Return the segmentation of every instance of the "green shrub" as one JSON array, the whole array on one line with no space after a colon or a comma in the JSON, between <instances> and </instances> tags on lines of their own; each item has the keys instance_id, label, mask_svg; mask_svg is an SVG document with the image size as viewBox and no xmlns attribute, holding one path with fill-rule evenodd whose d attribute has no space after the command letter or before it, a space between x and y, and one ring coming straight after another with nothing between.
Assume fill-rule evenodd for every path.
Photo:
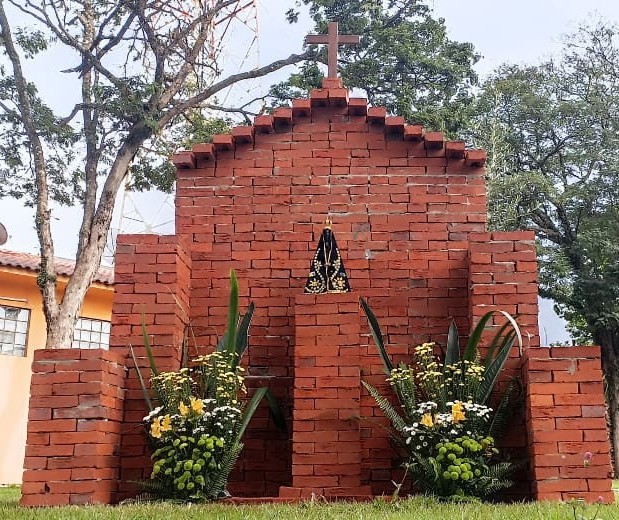
<instances>
[{"instance_id":1,"label":"green shrub","mask_svg":"<svg viewBox=\"0 0 619 520\"><path fill-rule=\"evenodd\" d=\"M266 388L257 389L250 401L245 400L244 370L239 362L248 345L248 333L255 305L251 303L246 314L238 319L238 283L233 270L230 277L230 291L227 326L225 333L213 353L193 359L191 368L185 367L175 372L158 372L145 326L144 343L151 367L151 386L158 406L153 408L149 390L140 376L145 399L151 411L144 419L146 432L153 448L153 467L149 483L144 483L145 489L159 498L187 500L208 500L227 496L226 487L229 475L243 447L241 439L251 418L261 400L267 397L278 426L286 427L275 402Z\"/></svg>"},{"instance_id":2,"label":"green shrub","mask_svg":"<svg viewBox=\"0 0 619 520\"><path fill-rule=\"evenodd\" d=\"M510 351L516 342L523 345L517 323L506 312L507 324L500 329L491 343L484 361L480 359L479 345L484 328L493 313L486 314L472 332L463 354L461 356L457 328L453 322L450 327L445 355L438 354L435 343L425 343L415 348L412 363L394 366L388 355L377 320L367 303L362 298L361 303L367 317L390 384L396 394L400 404L400 412L370 384L363 383L391 422L397 439L406 452L405 466L419 488L424 492L443 497L483 497L513 485L508 477L513 469L513 464L501 460L495 441L506 421L516 387L512 382L498 400L496 411L489 406L491 395Z\"/></svg>"}]
</instances>

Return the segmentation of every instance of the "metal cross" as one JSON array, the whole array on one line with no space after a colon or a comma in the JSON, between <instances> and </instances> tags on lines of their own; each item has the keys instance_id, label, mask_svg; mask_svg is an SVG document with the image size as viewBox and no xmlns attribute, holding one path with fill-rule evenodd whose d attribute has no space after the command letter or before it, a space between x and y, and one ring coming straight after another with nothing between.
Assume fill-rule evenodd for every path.
<instances>
[{"instance_id":1,"label":"metal cross","mask_svg":"<svg viewBox=\"0 0 619 520\"><path fill-rule=\"evenodd\" d=\"M328 35L310 35L306 36L306 43L311 44L324 44L328 45L328 78L337 78L338 45L345 44L360 44L360 35L339 35L338 30L338 22L328 22Z\"/></svg>"}]
</instances>

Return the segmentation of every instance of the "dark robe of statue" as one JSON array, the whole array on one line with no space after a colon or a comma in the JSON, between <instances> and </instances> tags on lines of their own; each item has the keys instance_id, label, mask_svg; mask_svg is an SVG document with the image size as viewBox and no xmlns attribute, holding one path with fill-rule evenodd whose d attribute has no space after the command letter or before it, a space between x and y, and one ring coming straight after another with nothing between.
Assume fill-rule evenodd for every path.
<instances>
[{"instance_id":1,"label":"dark robe of statue","mask_svg":"<svg viewBox=\"0 0 619 520\"><path fill-rule=\"evenodd\" d=\"M328 224L322 233L314 256L310 266L310 271L304 292L316 294L323 293L333 293L350 292L350 287L341 256L333 232Z\"/></svg>"}]
</instances>

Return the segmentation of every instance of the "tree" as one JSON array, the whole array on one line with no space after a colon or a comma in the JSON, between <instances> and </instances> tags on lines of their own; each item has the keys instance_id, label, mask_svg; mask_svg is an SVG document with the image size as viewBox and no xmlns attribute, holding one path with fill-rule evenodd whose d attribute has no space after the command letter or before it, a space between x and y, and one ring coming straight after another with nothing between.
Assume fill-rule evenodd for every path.
<instances>
[{"instance_id":1,"label":"tree","mask_svg":"<svg viewBox=\"0 0 619 520\"><path fill-rule=\"evenodd\" d=\"M443 19L435 19L426 3L418 0L371 0L302 0L309 8L317 33L326 33L328 21L339 21L341 34L361 34L361 45L345 45L339 48L339 65L344 83L347 87L361 90L373 106L386 106L391 113L404 116L408 121L421 123L432 129L445 131L454 136L465 126L473 96L472 89L478 79L472 67L480 57L474 51L472 44L455 42L449 39ZM311 89L321 86L322 73L316 63L326 63L326 49L318 50L311 46L315 58L304 63L298 73L291 75L287 81L274 86L270 92L277 102L305 95ZM299 13L292 8L288 13L289 22L296 21Z\"/></svg>"},{"instance_id":2,"label":"tree","mask_svg":"<svg viewBox=\"0 0 619 520\"><path fill-rule=\"evenodd\" d=\"M476 109L477 116L472 137L473 141L489 150L489 202L492 226L499 229L534 229L539 240L540 294L553 299L560 314L567 319L572 332L579 341L593 341L602 347L602 364L606 382L614 453L619 453L619 38L616 27L598 23L582 28L568 39L560 59L532 67L503 66L484 84ZM615 456L615 471L619 473L619 457Z\"/></svg>"},{"instance_id":3,"label":"tree","mask_svg":"<svg viewBox=\"0 0 619 520\"><path fill-rule=\"evenodd\" d=\"M181 0L0 0L0 31L4 59L0 64L3 77L0 81L0 156L4 181L0 187L0 196L23 196L36 207L35 223L40 245L41 267L38 279L47 325L46 348L70 347L78 314L86 292L99 266L109 229L116 195L132 169L138 184L143 187L154 185L170 187L170 177L145 151L171 127L177 125L222 90L239 81L262 76L308 57L306 53L289 57L250 71L224 76L214 57L204 50L216 25L232 16L240 0L185 1ZM80 99L65 117L58 116L41 98L35 85L28 82L23 62L40 53L48 53L47 63L51 67L62 48L78 58L75 66L66 69L67 84L78 84ZM74 271L61 298L57 294L57 280L54 265L54 243L50 226L51 201L79 204L83 210ZM15 27L16 14L27 18L31 30Z\"/></svg>"}]
</instances>

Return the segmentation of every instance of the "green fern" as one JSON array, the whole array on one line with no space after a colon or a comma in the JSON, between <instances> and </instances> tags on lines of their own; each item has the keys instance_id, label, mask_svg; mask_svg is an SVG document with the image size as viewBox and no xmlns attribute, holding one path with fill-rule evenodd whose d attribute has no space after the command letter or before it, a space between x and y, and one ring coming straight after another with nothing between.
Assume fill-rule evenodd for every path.
<instances>
[{"instance_id":1,"label":"green fern","mask_svg":"<svg viewBox=\"0 0 619 520\"><path fill-rule=\"evenodd\" d=\"M207 498L215 499L219 497L226 487L229 475L233 469L244 445L240 442L236 442L229 450L227 450L220 464L220 471L214 475L204 493Z\"/></svg>"},{"instance_id":2,"label":"green fern","mask_svg":"<svg viewBox=\"0 0 619 520\"><path fill-rule=\"evenodd\" d=\"M174 493L162 480L156 479L152 479L148 480L142 480L137 482L142 492L139 496L141 500L148 501L162 500L172 498Z\"/></svg>"},{"instance_id":3,"label":"green fern","mask_svg":"<svg viewBox=\"0 0 619 520\"><path fill-rule=\"evenodd\" d=\"M514 482L507 478L513 471L514 465L509 462L499 462L489 466L487 471L477 479L476 486L479 495L486 496L493 494L503 489L510 488Z\"/></svg>"},{"instance_id":4,"label":"green fern","mask_svg":"<svg viewBox=\"0 0 619 520\"><path fill-rule=\"evenodd\" d=\"M390 421L393 426L398 432L402 433L406 425L404 420L395 409L388 400L379 393L378 390L368 383L364 381L361 382L376 402L385 415Z\"/></svg>"},{"instance_id":5,"label":"green fern","mask_svg":"<svg viewBox=\"0 0 619 520\"><path fill-rule=\"evenodd\" d=\"M510 381L508 386L503 393L496 407L495 413L489 426L487 435L497 439L501 438L507 425L512 419L517 406L522 402L522 389L519 382L515 378Z\"/></svg>"}]
</instances>

